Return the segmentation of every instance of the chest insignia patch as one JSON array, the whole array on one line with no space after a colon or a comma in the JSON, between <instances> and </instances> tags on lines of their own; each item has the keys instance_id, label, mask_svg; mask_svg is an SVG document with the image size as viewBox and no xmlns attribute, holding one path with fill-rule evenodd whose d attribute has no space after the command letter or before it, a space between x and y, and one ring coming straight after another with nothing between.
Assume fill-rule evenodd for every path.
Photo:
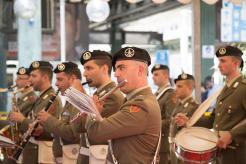
<instances>
[{"instance_id":1,"label":"chest insignia patch","mask_svg":"<svg viewBox=\"0 0 246 164\"><path fill-rule=\"evenodd\" d=\"M130 105L129 112L132 113L136 113L140 111L140 108L137 106L132 105L131 107Z\"/></svg>"}]
</instances>

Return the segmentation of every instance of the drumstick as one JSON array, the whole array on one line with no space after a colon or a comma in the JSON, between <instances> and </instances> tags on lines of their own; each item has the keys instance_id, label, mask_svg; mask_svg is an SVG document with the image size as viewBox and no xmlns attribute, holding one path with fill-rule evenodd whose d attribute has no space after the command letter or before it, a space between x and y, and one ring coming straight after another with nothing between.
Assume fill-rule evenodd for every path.
<instances>
[{"instance_id":1,"label":"drumstick","mask_svg":"<svg viewBox=\"0 0 246 164\"><path fill-rule=\"evenodd\" d=\"M196 138L204 140L209 142L216 143L218 142L211 140L210 140L206 138L192 134L191 135L191 136L196 137ZM236 147L230 145L226 146L231 149L236 149Z\"/></svg>"}]
</instances>

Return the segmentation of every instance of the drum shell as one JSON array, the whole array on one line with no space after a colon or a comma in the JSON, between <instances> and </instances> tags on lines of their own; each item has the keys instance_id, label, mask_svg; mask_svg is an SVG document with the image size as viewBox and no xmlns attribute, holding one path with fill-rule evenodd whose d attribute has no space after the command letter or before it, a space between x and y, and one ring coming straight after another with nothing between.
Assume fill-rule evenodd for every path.
<instances>
[{"instance_id":1,"label":"drum shell","mask_svg":"<svg viewBox=\"0 0 246 164\"><path fill-rule=\"evenodd\" d=\"M217 154L216 140L212 141L214 142L212 148L211 145L211 143L209 143L210 145L207 149L199 150L199 144L197 145L192 146L198 148L196 149L187 148L187 145L182 144L183 140L182 142L179 141L186 137L188 137L184 135L189 135L193 133L196 134L196 132L198 136L201 135L201 137L208 138L218 139L218 138L215 133L214 133L208 129L200 127L191 127L189 128L183 128L180 132L179 131L175 137L175 141L173 146L175 153L175 154L180 160L188 162L197 163L207 163L216 160ZM192 139L191 137L191 142L187 144L192 144ZM206 140L202 142L211 142ZM202 138L198 138L198 140L200 139Z\"/></svg>"}]
</instances>

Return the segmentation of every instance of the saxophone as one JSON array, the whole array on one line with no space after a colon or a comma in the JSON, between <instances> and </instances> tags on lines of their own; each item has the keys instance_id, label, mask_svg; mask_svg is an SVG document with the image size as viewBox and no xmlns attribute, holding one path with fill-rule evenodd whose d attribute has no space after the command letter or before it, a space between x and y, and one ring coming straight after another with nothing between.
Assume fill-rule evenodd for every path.
<instances>
[{"instance_id":1,"label":"saxophone","mask_svg":"<svg viewBox=\"0 0 246 164\"><path fill-rule=\"evenodd\" d=\"M14 143L18 143L20 141L21 135L19 130L18 123L16 122L9 122L11 123L7 125L0 130L0 133L3 134L4 137L11 139ZM4 159L9 157L13 155L13 148L11 147L3 147L1 148L0 149L0 161L3 161ZM13 94L12 98L12 108L11 112L19 112L19 109L17 107L16 94L24 90L26 87L18 89L17 89L11 93ZM16 85L14 85L9 88L10 89L12 89L16 87Z\"/></svg>"},{"instance_id":2,"label":"saxophone","mask_svg":"<svg viewBox=\"0 0 246 164\"><path fill-rule=\"evenodd\" d=\"M13 142L18 143L20 139L20 136L18 124L16 121L15 123L11 123L10 128L11 138ZM12 112L20 112L17 106L17 103L16 94L24 90L24 88L20 88L22 89L17 89L17 90L13 92L12 101Z\"/></svg>"},{"instance_id":3,"label":"saxophone","mask_svg":"<svg viewBox=\"0 0 246 164\"><path fill-rule=\"evenodd\" d=\"M12 141L16 143L19 143L21 136L19 129L19 127L17 126L19 126L17 122L13 123L10 124L10 129L11 137ZM17 101L16 94L23 91L31 86L25 86L25 87L18 89L17 89L11 93L13 94L12 98L12 112L20 112L19 108L17 106Z\"/></svg>"}]
</instances>

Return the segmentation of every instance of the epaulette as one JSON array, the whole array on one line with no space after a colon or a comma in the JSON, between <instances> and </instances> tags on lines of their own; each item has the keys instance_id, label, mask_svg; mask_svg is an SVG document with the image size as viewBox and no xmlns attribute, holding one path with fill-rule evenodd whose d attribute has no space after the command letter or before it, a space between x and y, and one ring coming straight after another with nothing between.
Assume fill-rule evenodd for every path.
<instances>
[{"instance_id":1,"label":"epaulette","mask_svg":"<svg viewBox=\"0 0 246 164\"><path fill-rule=\"evenodd\" d=\"M107 93L106 90L101 91L98 95L98 97L102 97L103 96Z\"/></svg>"},{"instance_id":2,"label":"epaulette","mask_svg":"<svg viewBox=\"0 0 246 164\"><path fill-rule=\"evenodd\" d=\"M135 96L134 101L143 101L144 100L144 96L142 95L140 95L136 97Z\"/></svg>"},{"instance_id":3,"label":"epaulette","mask_svg":"<svg viewBox=\"0 0 246 164\"><path fill-rule=\"evenodd\" d=\"M41 98L44 100L49 97L49 96L50 95L46 94Z\"/></svg>"},{"instance_id":4,"label":"epaulette","mask_svg":"<svg viewBox=\"0 0 246 164\"><path fill-rule=\"evenodd\" d=\"M182 106L185 108L187 108L189 104L189 102L187 102Z\"/></svg>"},{"instance_id":5,"label":"epaulette","mask_svg":"<svg viewBox=\"0 0 246 164\"><path fill-rule=\"evenodd\" d=\"M27 99L28 100L29 97L27 96L26 95L23 99L24 103Z\"/></svg>"},{"instance_id":6,"label":"epaulette","mask_svg":"<svg viewBox=\"0 0 246 164\"><path fill-rule=\"evenodd\" d=\"M55 95L55 93L53 92L49 92L51 93L47 93L43 96L42 97L43 100L48 99L46 98L51 97Z\"/></svg>"},{"instance_id":7,"label":"epaulette","mask_svg":"<svg viewBox=\"0 0 246 164\"><path fill-rule=\"evenodd\" d=\"M198 105L199 103L194 99L193 98L190 102L190 104L194 105Z\"/></svg>"}]
</instances>

